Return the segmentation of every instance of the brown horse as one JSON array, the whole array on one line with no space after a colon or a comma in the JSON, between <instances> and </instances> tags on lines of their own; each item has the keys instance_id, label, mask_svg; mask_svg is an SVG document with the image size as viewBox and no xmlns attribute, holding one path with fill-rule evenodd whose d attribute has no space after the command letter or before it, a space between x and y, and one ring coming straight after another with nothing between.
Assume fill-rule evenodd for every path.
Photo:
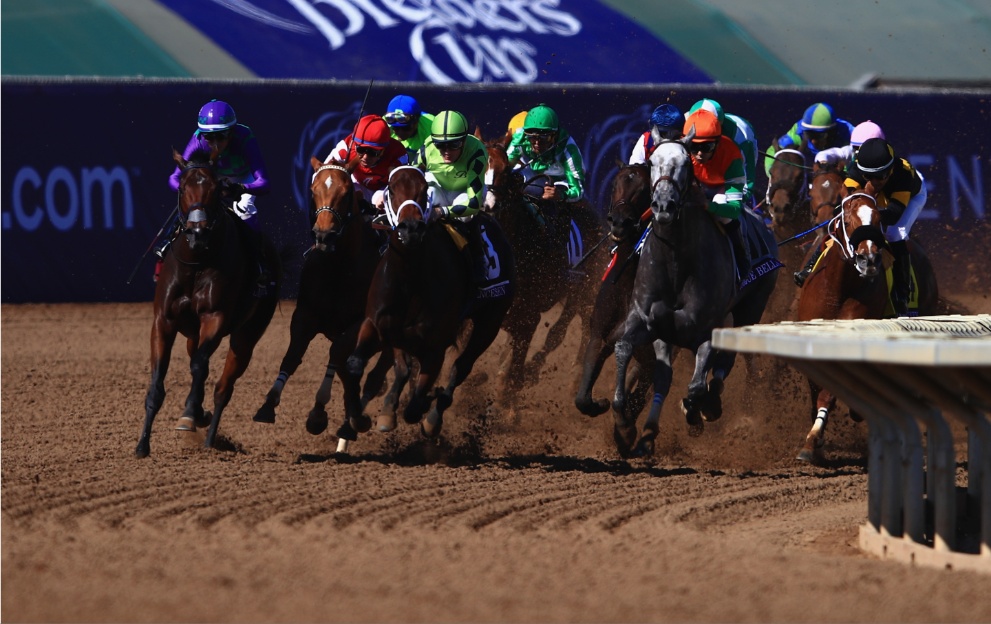
<instances>
[{"instance_id":1,"label":"brown horse","mask_svg":"<svg viewBox=\"0 0 991 624\"><path fill-rule=\"evenodd\" d=\"M793 149L783 149L774 154L772 164L768 172L768 186L765 198L768 213L772 218L772 229L780 241L807 229L809 224L808 207L809 203L806 158L801 151Z\"/></svg>"},{"instance_id":2,"label":"brown horse","mask_svg":"<svg viewBox=\"0 0 991 624\"><path fill-rule=\"evenodd\" d=\"M332 162L326 164L313 156L311 163L314 172L311 185L311 220L314 244L306 254L300 276L299 293L290 326L290 342L281 364L278 376L254 418L255 422L274 423L285 384L301 363L308 347L318 333L331 341L326 372L306 421L306 430L313 435L321 434L329 424L326 406L330 399L333 381L337 375L346 376L346 360L354 346L360 324L363 319L368 290L372 276L380 258L380 249L384 241L363 212L350 175L359 162L355 158L348 163ZM360 401L365 406L381 389L387 369L392 363L389 353L381 358L369 376ZM337 433L338 438L354 440L358 431L368 429L371 423L366 417L354 421L346 420Z\"/></svg>"},{"instance_id":3,"label":"brown horse","mask_svg":"<svg viewBox=\"0 0 991 624\"><path fill-rule=\"evenodd\" d=\"M827 225L827 248L801 290L798 309L798 320L827 319L878 319L894 315L889 295L890 288L882 262L882 250L887 248L880 224L880 217L875 196L866 192L856 192L843 199L841 212ZM814 412L814 423L797 458L807 462L819 461L824 440L824 430L830 411L835 407L836 399L832 393L822 388L810 379L809 383ZM914 303L919 314L929 315L937 312L938 289L931 263L922 248L910 240L909 245L916 285Z\"/></svg>"},{"instance_id":4,"label":"brown horse","mask_svg":"<svg viewBox=\"0 0 991 624\"><path fill-rule=\"evenodd\" d=\"M575 401L576 406L585 416L598 416L610 409L610 401L606 399L592 400L592 390L606 360L613 351L616 342L622 334L640 258L639 243L651 216L650 206L651 198L650 171L646 164L622 166L613 181L610 206L607 216L609 227L608 235L612 243L612 258L600 282L589 319L588 340L583 353L582 366ZM635 353L636 370L629 375L631 381L629 410L634 419L643 410L650 387L650 373L653 368L654 352L649 347L638 349Z\"/></svg>"},{"instance_id":5,"label":"brown horse","mask_svg":"<svg viewBox=\"0 0 991 624\"><path fill-rule=\"evenodd\" d=\"M588 266L574 267L580 258L588 255L601 239L599 218L585 202L562 204L548 202L526 195L527 181L509 167L504 138L487 142L489 160L487 208L499 223L511 242L520 268L516 305L511 309L504 327L508 335L509 350L499 369L509 391L519 390L527 379L535 381L547 356L562 344L569 326L575 317L583 319L583 336L586 332L592 297L585 296L596 288L596 262L589 262ZM563 305L561 313L548 331L544 343L527 365L526 357L542 315L559 304Z\"/></svg>"},{"instance_id":6,"label":"brown horse","mask_svg":"<svg viewBox=\"0 0 991 624\"><path fill-rule=\"evenodd\" d=\"M146 395L144 425L135 453L140 459L149 455L152 423L165 398L165 379L174 342L179 333L186 337L192 383L177 430L191 431L209 424L204 446L213 447L222 414L233 393L235 383L248 367L255 346L267 328L278 302L278 287L281 283L281 264L272 244L265 239L261 253L271 267L276 288L260 298L253 296L257 267L252 267L246 257L246 246L252 243L244 225L221 204L220 185L212 167L211 154L195 152L188 162L173 149L173 158L180 168L179 211L185 226L167 254L157 283L154 301L154 319L151 334L151 381ZM224 369L214 391L214 411L211 417L202 407L211 356L229 334L229 348Z\"/></svg>"},{"instance_id":7,"label":"brown horse","mask_svg":"<svg viewBox=\"0 0 991 624\"><path fill-rule=\"evenodd\" d=\"M374 274L368 296L365 318L360 328L355 349L347 361L348 370L355 376L349 382L356 384L373 354L382 349L395 351L396 375L395 387L401 387L409 375L406 354L419 362L419 372L404 414L406 423L420 423L423 434L433 437L441 432L444 411L452 404L454 391L470 373L475 362L494 340L513 301L516 274L515 259L497 223L483 213L476 214L471 225L452 220L432 218L427 182L421 169L403 165L392 172L387 190L386 211L394 227L387 249ZM446 350L463 338L467 320L471 321L470 333L452 367L447 387L436 389L435 397L430 394L444 364ZM482 254L488 268L487 277L497 287L487 286L483 291L473 281L473 270L466 249ZM348 416L361 412L357 402L345 400ZM471 247L466 247L469 239L476 241ZM394 422L396 403L391 406Z\"/></svg>"}]
</instances>

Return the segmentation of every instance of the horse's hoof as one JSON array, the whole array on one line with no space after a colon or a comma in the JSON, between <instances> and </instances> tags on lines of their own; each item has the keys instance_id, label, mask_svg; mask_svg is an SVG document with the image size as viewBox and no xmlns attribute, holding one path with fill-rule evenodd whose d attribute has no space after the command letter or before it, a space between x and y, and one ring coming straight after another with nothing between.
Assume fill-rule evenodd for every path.
<instances>
[{"instance_id":1,"label":"horse's hoof","mask_svg":"<svg viewBox=\"0 0 991 624\"><path fill-rule=\"evenodd\" d=\"M818 459L816 451L807 447L803 447L800 451L796 457L796 460L805 463L810 464L814 464L818 463Z\"/></svg>"},{"instance_id":2,"label":"horse's hoof","mask_svg":"<svg viewBox=\"0 0 991 624\"><path fill-rule=\"evenodd\" d=\"M184 416L179 418L176 428L177 431L184 431L195 432L197 428L196 424L193 418L189 416Z\"/></svg>"},{"instance_id":3,"label":"horse's hoof","mask_svg":"<svg viewBox=\"0 0 991 624\"><path fill-rule=\"evenodd\" d=\"M349 421L352 427L359 433L363 433L368 432L371 428L372 423L371 418L361 413L359 416L349 418Z\"/></svg>"},{"instance_id":4,"label":"horse's hoof","mask_svg":"<svg viewBox=\"0 0 991 624\"><path fill-rule=\"evenodd\" d=\"M318 435L324 432L328 426L328 415L324 409L314 408L308 415L305 426L308 433L312 435Z\"/></svg>"},{"instance_id":5,"label":"horse's hoof","mask_svg":"<svg viewBox=\"0 0 991 624\"><path fill-rule=\"evenodd\" d=\"M147 458L150 454L150 445L149 441L145 440L140 440L135 450L135 457L139 459Z\"/></svg>"},{"instance_id":6,"label":"horse's hoof","mask_svg":"<svg viewBox=\"0 0 991 624\"><path fill-rule=\"evenodd\" d=\"M634 450L634 456L641 458L654 456L654 438L641 438Z\"/></svg>"},{"instance_id":7,"label":"horse's hoof","mask_svg":"<svg viewBox=\"0 0 991 624\"><path fill-rule=\"evenodd\" d=\"M266 400L265 405L261 406L253 417L253 421L261 423L274 424L276 420L275 406Z\"/></svg>"},{"instance_id":8,"label":"horse's hoof","mask_svg":"<svg viewBox=\"0 0 991 624\"><path fill-rule=\"evenodd\" d=\"M631 426L626 426L622 427L617 424L614 428L614 439L619 453L621 457L626 458L630 457L636 440L636 428Z\"/></svg>"},{"instance_id":9,"label":"horse's hoof","mask_svg":"<svg viewBox=\"0 0 991 624\"><path fill-rule=\"evenodd\" d=\"M707 395L699 402L699 407L702 413L703 419L708 422L712 422L718 420L722 415L722 409L721 396L724 386L723 379L715 378L709 383Z\"/></svg>"},{"instance_id":10,"label":"horse's hoof","mask_svg":"<svg viewBox=\"0 0 991 624\"><path fill-rule=\"evenodd\" d=\"M341 439L347 440L352 442L357 440L357 432L352 427L348 419L346 420L336 432L337 437Z\"/></svg>"},{"instance_id":11,"label":"horse's hoof","mask_svg":"<svg viewBox=\"0 0 991 624\"><path fill-rule=\"evenodd\" d=\"M698 437L702 435L704 431L704 422L699 411L695 410L692 410L686 413L686 421L688 429L688 433L690 437Z\"/></svg>"},{"instance_id":12,"label":"horse's hoof","mask_svg":"<svg viewBox=\"0 0 991 624\"><path fill-rule=\"evenodd\" d=\"M422 419L424 415L415 409L413 401L411 401L404 410L403 415L404 421L408 424L418 424Z\"/></svg>"},{"instance_id":13,"label":"horse's hoof","mask_svg":"<svg viewBox=\"0 0 991 624\"><path fill-rule=\"evenodd\" d=\"M596 401L589 398L580 400L576 399L575 404L579 411L583 414L592 418L600 416L610 409L610 401L606 399L601 399Z\"/></svg>"},{"instance_id":14,"label":"horse's hoof","mask_svg":"<svg viewBox=\"0 0 991 624\"><path fill-rule=\"evenodd\" d=\"M387 413L378 415L376 422L376 427L379 432L390 432L396 429L397 423L397 419L395 413Z\"/></svg>"},{"instance_id":15,"label":"horse's hoof","mask_svg":"<svg viewBox=\"0 0 991 624\"><path fill-rule=\"evenodd\" d=\"M436 410L431 410L427 417L421 421L421 431L427 438L435 438L440 435L443 423L443 416Z\"/></svg>"}]
</instances>

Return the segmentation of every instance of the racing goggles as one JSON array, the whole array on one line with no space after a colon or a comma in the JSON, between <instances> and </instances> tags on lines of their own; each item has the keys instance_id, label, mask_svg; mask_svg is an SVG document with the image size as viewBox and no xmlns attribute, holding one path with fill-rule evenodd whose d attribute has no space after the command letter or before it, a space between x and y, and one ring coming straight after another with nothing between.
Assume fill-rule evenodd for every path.
<instances>
[{"instance_id":1,"label":"racing goggles","mask_svg":"<svg viewBox=\"0 0 991 624\"><path fill-rule=\"evenodd\" d=\"M384 151L384 149L378 149L369 147L361 146L356 146L355 150L358 155L363 156L376 157L380 157Z\"/></svg>"},{"instance_id":2,"label":"racing goggles","mask_svg":"<svg viewBox=\"0 0 991 624\"><path fill-rule=\"evenodd\" d=\"M698 154L709 154L714 153L718 144L718 141L708 141L704 142L694 142L690 144L688 148L690 152Z\"/></svg>"},{"instance_id":3,"label":"racing goggles","mask_svg":"<svg viewBox=\"0 0 991 624\"><path fill-rule=\"evenodd\" d=\"M399 111L394 111L384 114L383 118L386 123L391 126L408 126L414 117L414 115Z\"/></svg>"}]
</instances>

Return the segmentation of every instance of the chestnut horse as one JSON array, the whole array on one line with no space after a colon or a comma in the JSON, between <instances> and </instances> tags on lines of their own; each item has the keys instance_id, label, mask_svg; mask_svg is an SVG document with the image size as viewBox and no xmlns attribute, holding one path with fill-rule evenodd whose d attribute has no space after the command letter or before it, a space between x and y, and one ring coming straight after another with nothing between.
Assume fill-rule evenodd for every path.
<instances>
[{"instance_id":1,"label":"chestnut horse","mask_svg":"<svg viewBox=\"0 0 991 624\"><path fill-rule=\"evenodd\" d=\"M327 428L328 418L326 410L335 376L347 374L345 364L354 346L364 310L371 278L380 258L380 249L384 241L363 212L350 175L359 161L325 163L314 157L310 161L314 172L311 185L311 220L314 244L306 254L300 276L299 293L290 326L290 342L281 364L278 376L254 418L255 422L274 423L285 385L301 363L308 347L318 333L331 341L326 372L306 421L306 430L316 436ZM365 406L381 389L387 369L391 366L391 352L381 359L369 376L360 402ZM336 434L340 439L355 440L359 429L368 430L369 419L346 420Z\"/></svg>"},{"instance_id":2,"label":"chestnut horse","mask_svg":"<svg viewBox=\"0 0 991 624\"><path fill-rule=\"evenodd\" d=\"M151 381L146 395L144 424L135 453L140 459L149 455L152 424L165 398L165 380L175 339L179 333L186 337L192 383L177 430L192 431L209 424L204 446L213 448L223 410L231 399L235 383L248 367L255 347L268 326L278 302L278 288L281 283L281 264L273 246L266 238L261 253L271 267L275 288L261 297L254 296L257 267L251 267L245 247L250 244L245 226L221 204L220 186L209 154L198 150L188 161L173 149L173 158L181 169L178 207L184 227L166 255L157 283L154 301L154 318L151 334ZM226 335L230 337L226 363L214 390L214 410L212 416L202 408L210 358Z\"/></svg>"},{"instance_id":3,"label":"chestnut horse","mask_svg":"<svg viewBox=\"0 0 991 624\"><path fill-rule=\"evenodd\" d=\"M890 287L882 262L882 249L888 249L882 232L876 198L867 192L855 192L843 199L840 213L829 222L826 233L828 246L802 288L799 297L798 320L827 319L879 319L894 315L889 296ZM796 459L808 462L819 461L829 412L835 407L836 397L809 379L814 423ZM915 281L915 298L911 303L922 316L937 313L938 290L932 266L923 250L913 241L908 241ZM851 412L855 420L860 417Z\"/></svg>"},{"instance_id":4,"label":"chestnut horse","mask_svg":"<svg viewBox=\"0 0 991 624\"><path fill-rule=\"evenodd\" d=\"M516 273L513 254L497 223L481 211L472 218L476 221L464 228L453 220L431 218L432 213L425 174L414 166L401 166L391 172L386 197L386 211L394 227L385 254L379 263L370 286L365 314L354 351L346 363L353 377L348 383L357 384L370 357L383 348L395 352L395 387L401 387L410 374L406 354L419 362L419 373L404 413L404 420L411 424L419 422L424 435L435 437L441 432L444 411L452 404L454 391L470 373L477 359L495 339L513 301ZM471 320L470 334L451 368L448 384L430 395L443 366L447 349L455 345L468 329L466 320ZM483 254L488 270L486 276L493 284L481 290L475 282L467 249ZM361 412L358 402L345 400L348 417ZM477 236L484 249L467 247L467 239ZM391 421L395 421L396 403L392 403ZM390 392L394 401L398 394Z\"/></svg>"},{"instance_id":5,"label":"chestnut horse","mask_svg":"<svg viewBox=\"0 0 991 624\"><path fill-rule=\"evenodd\" d=\"M508 141L504 138L487 142L488 164L487 181L489 192L486 204L488 210L499 223L509 239L520 267L516 304L511 309L504 327L509 339L509 350L500 370L509 391L520 390L526 380L535 381L547 356L563 343L568 328L575 317L583 318L583 335L586 329L592 299L585 295L597 287L595 271L575 266L579 259L588 254L601 237L599 220L591 206L583 202L561 204L527 196L524 189L534 180L525 181L519 173L510 169L505 145ZM559 304L563 305L561 313L549 329L543 345L532 357L530 364L526 365L526 357L542 315Z\"/></svg>"}]
</instances>

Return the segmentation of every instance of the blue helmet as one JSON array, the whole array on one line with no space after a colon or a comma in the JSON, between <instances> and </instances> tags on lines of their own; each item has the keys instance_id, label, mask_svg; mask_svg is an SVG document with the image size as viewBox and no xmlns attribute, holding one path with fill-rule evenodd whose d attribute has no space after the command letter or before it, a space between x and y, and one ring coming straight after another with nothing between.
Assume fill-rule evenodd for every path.
<instances>
[{"instance_id":1,"label":"blue helmet","mask_svg":"<svg viewBox=\"0 0 991 624\"><path fill-rule=\"evenodd\" d=\"M235 125L237 121L235 113L231 106L224 102L214 99L203 106L199 111L197 124L200 131L208 133L227 130Z\"/></svg>"},{"instance_id":2,"label":"blue helmet","mask_svg":"<svg viewBox=\"0 0 991 624\"><path fill-rule=\"evenodd\" d=\"M806 130L816 132L820 132L828 130L832 128L836 125L836 119L832 107L824 103L817 103L809 107L804 113L799 125L801 130Z\"/></svg>"},{"instance_id":3,"label":"blue helmet","mask_svg":"<svg viewBox=\"0 0 991 624\"><path fill-rule=\"evenodd\" d=\"M682 113L676 106L666 103L655 108L649 119L650 126L657 126L663 129L675 128L680 131L684 123L684 118Z\"/></svg>"},{"instance_id":4,"label":"blue helmet","mask_svg":"<svg viewBox=\"0 0 991 624\"><path fill-rule=\"evenodd\" d=\"M386 111L383 115L384 120L391 126L405 127L409 125L414 117L421 114L422 110L416 99L408 95L396 95L389 103Z\"/></svg>"}]
</instances>

